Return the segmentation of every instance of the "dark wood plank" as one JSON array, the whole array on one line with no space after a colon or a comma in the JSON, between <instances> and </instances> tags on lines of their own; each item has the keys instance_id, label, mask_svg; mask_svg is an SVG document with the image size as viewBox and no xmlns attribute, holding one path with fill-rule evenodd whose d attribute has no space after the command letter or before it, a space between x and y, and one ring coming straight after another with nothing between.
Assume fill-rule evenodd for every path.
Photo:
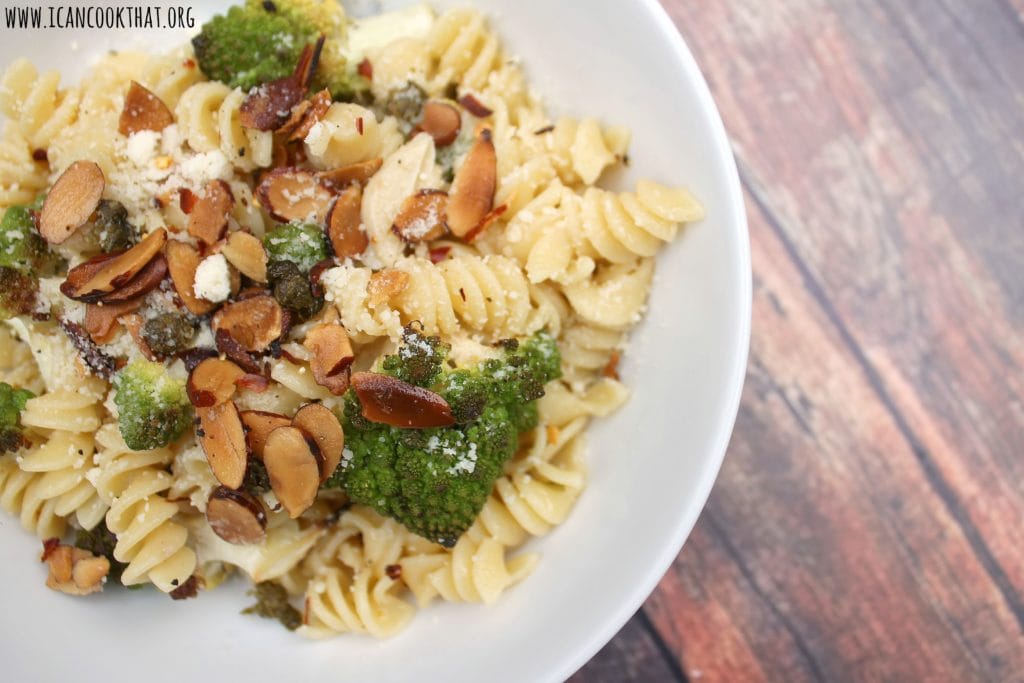
<instances>
[{"instance_id":1,"label":"dark wood plank","mask_svg":"<svg viewBox=\"0 0 1024 683\"><path fill-rule=\"evenodd\" d=\"M615 638L607 645L586 665L570 679L571 683L646 683L650 682L683 683L684 679L680 673L675 662L665 658L645 616L638 614L631 619Z\"/></svg>"}]
</instances>

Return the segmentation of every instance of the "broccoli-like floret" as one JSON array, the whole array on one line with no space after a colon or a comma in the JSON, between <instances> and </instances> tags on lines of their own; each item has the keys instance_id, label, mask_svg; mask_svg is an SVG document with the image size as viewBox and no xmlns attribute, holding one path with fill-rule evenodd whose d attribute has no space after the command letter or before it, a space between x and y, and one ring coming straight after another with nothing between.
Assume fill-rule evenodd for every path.
<instances>
[{"instance_id":1,"label":"broccoli-like floret","mask_svg":"<svg viewBox=\"0 0 1024 683\"><path fill-rule=\"evenodd\" d=\"M313 223L291 222L274 228L264 236L264 246L267 252L269 262L282 261L289 261L295 264L303 274L307 274L316 264L330 257L326 235L321 227Z\"/></svg>"},{"instance_id":2,"label":"broccoli-like floret","mask_svg":"<svg viewBox=\"0 0 1024 683\"><path fill-rule=\"evenodd\" d=\"M441 394L449 403L457 422L454 426L434 429L408 430L370 422L362 416L359 400L352 391L346 396L343 419L346 437L346 452L343 464L325 485L344 488L352 502L364 504L403 523L411 531L449 547L473 524L507 461L517 451L519 434L537 425L536 399L543 395L543 384L559 376L560 358L554 339L541 333L515 348L507 348L500 358L485 361L475 368L442 371L447 346L408 327L399 353L384 360L383 370L397 377L434 378L426 386Z\"/></svg>"},{"instance_id":3,"label":"broccoli-like floret","mask_svg":"<svg viewBox=\"0 0 1024 683\"><path fill-rule=\"evenodd\" d=\"M383 363L383 371L405 382L422 387L430 387L435 384L440 376L444 362L451 347L436 336L426 336L418 332L413 324L403 329L403 342L397 354L386 357Z\"/></svg>"},{"instance_id":4,"label":"broccoli-like floret","mask_svg":"<svg viewBox=\"0 0 1024 683\"><path fill-rule=\"evenodd\" d=\"M6 320L17 316L30 314L34 311L37 303L38 282L34 276L11 267L5 266L0 266L0 320Z\"/></svg>"},{"instance_id":5,"label":"broccoli-like floret","mask_svg":"<svg viewBox=\"0 0 1024 683\"><path fill-rule=\"evenodd\" d=\"M120 431L128 447L134 450L149 450L167 445L180 436L191 424L193 411L186 392L185 383L170 376L162 364L138 359L124 367L114 379L115 393L114 402L118 410Z\"/></svg>"},{"instance_id":6,"label":"broccoli-like floret","mask_svg":"<svg viewBox=\"0 0 1024 683\"><path fill-rule=\"evenodd\" d=\"M287 629L293 631L303 624L302 614L289 601L287 592L280 584L270 581L256 583L248 594L256 598L256 603L242 611L243 614L253 614L261 617L276 619Z\"/></svg>"},{"instance_id":7,"label":"broccoli-like floret","mask_svg":"<svg viewBox=\"0 0 1024 683\"><path fill-rule=\"evenodd\" d=\"M0 223L0 265L28 273L48 269L54 265L59 258L49 250L46 243L36 230L31 207L21 206L12 206L6 210Z\"/></svg>"},{"instance_id":8,"label":"broccoli-like floret","mask_svg":"<svg viewBox=\"0 0 1024 683\"><path fill-rule=\"evenodd\" d=\"M34 396L31 391L16 388L6 383L0 383L0 454L17 451L27 444L20 421L20 414L24 409L28 400Z\"/></svg>"},{"instance_id":9,"label":"broccoli-like floret","mask_svg":"<svg viewBox=\"0 0 1024 683\"><path fill-rule=\"evenodd\" d=\"M322 308L324 304L324 298L314 294L310 280L293 261L277 260L269 263L267 270L267 276L274 298L285 308L292 312L298 321L305 321L315 316Z\"/></svg>"}]
</instances>

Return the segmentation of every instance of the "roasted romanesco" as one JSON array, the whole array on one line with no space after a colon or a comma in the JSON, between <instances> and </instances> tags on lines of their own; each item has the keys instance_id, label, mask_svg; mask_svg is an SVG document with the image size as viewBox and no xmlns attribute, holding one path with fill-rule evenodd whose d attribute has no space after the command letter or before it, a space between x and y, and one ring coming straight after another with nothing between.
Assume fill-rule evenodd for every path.
<instances>
[{"instance_id":1,"label":"roasted romanesco","mask_svg":"<svg viewBox=\"0 0 1024 683\"><path fill-rule=\"evenodd\" d=\"M137 359L119 372L114 381L115 391L114 402L118 410L118 420L122 436L130 449L137 450L149 450L167 445L183 434L192 422L193 411L186 392L185 383L172 377L162 364Z\"/></svg>"}]
</instances>

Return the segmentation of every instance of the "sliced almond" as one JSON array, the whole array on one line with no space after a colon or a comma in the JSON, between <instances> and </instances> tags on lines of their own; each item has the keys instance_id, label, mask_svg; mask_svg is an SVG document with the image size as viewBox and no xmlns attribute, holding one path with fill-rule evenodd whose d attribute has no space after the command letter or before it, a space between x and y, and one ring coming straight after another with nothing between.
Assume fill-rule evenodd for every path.
<instances>
[{"instance_id":1,"label":"sliced almond","mask_svg":"<svg viewBox=\"0 0 1024 683\"><path fill-rule=\"evenodd\" d=\"M118 131L126 137L141 131L161 131L168 126L174 123L174 117L164 102L152 92L137 82L133 80L125 97L124 105L120 116Z\"/></svg>"},{"instance_id":2,"label":"sliced almond","mask_svg":"<svg viewBox=\"0 0 1024 683\"><path fill-rule=\"evenodd\" d=\"M195 205L198 201L198 197L189 188L180 188L178 191L178 196L179 206L182 212L187 215L193 211Z\"/></svg>"},{"instance_id":3,"label":"sliced almond","mask_svg":"<svg viewBox=\"0 0 1024 683\"><path fill-rule=\"evenodd\" d=\"M429 101L424 104L422 118L418 128L429 134L434 140L436 147L443 147L452 144L458 136L461 129L462 121L461 115L457 108L448 103L435 101Z\"/></svg>"},{"instance_id":4,"label":"sliced almond","mask_svg":"<svg viewBox=\"0 0 1024 683\"><path fill-rule=\"evenodd\" d=\"M198 298L194 292L194 286L196 271L201 261L200 253L188 243L171 240L166 244L166 258L173 285L180 299L191 314L198 316L205 315L215 308L217 304Z\"/></svg>"},{"instance_id":5,"label":"sliced almond","mask_svg":"<svg viewBox=\"0 0 1024 683\"><path fill-rule=\"evenodd\" d=\"M103 581L110 572L110 561L105 557L97 557L86 551L76 548L77 553L72 553L79 556L73 564L72 575L72 582L77 590L76 594L82 595L102 591L103 587Z\"/></svg>"},{"instance_id":6,"label":"sliced almond","mask_svg":"<svg viewBox=\"0 0 1024 683\"><path fill-rule=\"evenodd\" d=\"M200 435L199 439L213 473L220 483L235 490L243 484L248 460L245 434L236 405L230 401L209 408L198 408L196 412L200 421Z\"/></svg>"},{"instance_id":7,"label":"sliced almond","mask_svg":"<svg viewBox=\"0 0 1024 683\"><path fill-rule=\"evenodd\" d=\"M508 210L508 204L502 204L492 209L481 221L478 225L463 237L464 241L472 243L495 221Z\"/></svg>"},{"instance_id":8,"label":"sliced almond","mask_svg":"<svg viewBox=\"0 0 1024 683\"><path fill-rule=\"evenodd\" d=\"M289 141L292 133L299 127L306 115L310 110L312 105L309 100L302 100L292 107L287 120L278 127L275 132L280 136Z\"/></svg>"},{"instance_id":9,"label":"sliced almond","mask_svg":"<svg viewBox=\"0 0 1024 683\"><path fill-rule=\"evenodd\" d=\"M367 291L371 303L377 305L387 302L408 288L411 279L407 272L394 269L385 269L372 274L367 285Z\"/></svg>"},{"instance_id":10,"label":"sliced almond","mask_svg":"<svg viewBox=\"0 0 1024 683\"><path fill-rule=\"evenodd\" d=\"M317 493L321 479L321 467L315 443L311 444L303 432L295 427L279 427L271 432L266 441L263 460L270 482L272 490L291 518L296 518L312 505Z\"/></svg>"},{"instance_id":11,"label":"sliced almond","mask_svg":"<svg viewBox=\"0 0 1024 683\"><path fill-rule=\"evenodd\" d=\"M263 283L267 281L267 269L268 257L261 241L249 233L238 231L230 234L225 243L221 248L221 252L231 265L244 275L254 281Z\"/></svg>"},{"instance_id":12,"label":"sliced almond","mask_svg":"<svg viewBox=\"0 0 1024 683\"><path fill-rule=\"evenodd\" d=\"M459 99L459 103L474 116L478 118L486 118L492 115L493 111L481 102L472 94L467 94Z\"/></svg>"},{"instance_id":13,"label":"sliced almond","mask_svg":"<svg viewBox=\"0 0 1024 683\"><path fill-rule=\"evenodd\" d=\"M438 394L428 390L402 381L389 375L367 372L352 373L351 383L362 405L362 415L369 421L402 428L427 428L449 426L455 422L449 405L445 399Z\"/></svg>"},{"instance_id":14,"label":"sliced almond","mask_svg":"<svg viewBox=\"0 0 1024 683\"><path fill-rule=\"evenodd\" d=\"M104 261L91 260L71 270L61 288L62 293L70 298L87 302L97 301L116 289L127 284L152 260L157 256L167 239L166 229L160 228L150 234L137 244L119 255ZM88 273L89 277L83 277L83 273ZM97 263L102 263L101 267L96 267Z\"/></svg>"},{"instance_id":15,"label":"sliced almond","mask_svg":"<svg viewBox=\"0 0 1024 683\"><path fill-rule=\"evenodd\" d=\"M213 180L206 186L203 196L196 200L189 215L189 219L187 228L190 235L208 246L214 245L223 237L228 225L228 217L234 205L234 198L230 186L224 180Z\"/></svg>"},{"instance_id":16,"label":"sliced almond","mask_svg":"<svg viewBox=\"0 0 1024 683\"><path fill-rule=\"evenodd\" d=\"M344 434L340 423L332 411L320 404L311 403L304 406L297 411L292 421L292 425L314 440L319 448L321 456L320 463L321 468L320 477L321 483L331 476L340 462L344 445Z\"/></svg>"},{"instance_id":17,"label":"sliced almond","mask_svg":"<svg viewBox=\"0 0 1024 683\"><path fill-rule=\"evenodd\" d=\"M336 256L341 259L359 256L365 251L369 243L368 237L361 225L361 212L362 190L359 185L352 185L345 189L338 197L332 206L327 216L327 233L333 249Z\"/></svg>"},{"instance_id":18,"label":"sliced almond","mask_svg":"<svg viewBox=\"0 0 1024 683\"><path fill-rule=\"evenodd\" d=\"M316 173L302 169L288 167L271 170L263 179L257 189L258 196L263 207L276 219L283 222L298 221L311 221L317 223L323 223L333 200L333 193L317 181Z\"/></svg>"},{"instance_id":19,"label":"sliced almond","mask_svg":"<svg viewBox=\"0 0 1024 683\"><path fill-rule=\"evenodd\" d=\"M100 302L106 305L111 304L118 304L139 298L153 290L161 283L168 273L168 268L166 260L162 254L158 254L148 262L138 274L126 283L100 299Z\"/></svg>"},{"instance_id":20,"label":"sliced almond","mask_svg":"<svg viewBox=\"0 0 1024 683\"><path fill-rule=\"evenodd\" d=\"M268 348L272 342L280 338L285 330L285 316L282 307L272 296L262 294L222 306L213 317L211 323L214 330L224 330L248 352L257 353L262 352Z\"/></svg>"},{"instance_id":21,"label":"sliced almond","mask_svg":"<svg viewBox=\"0 0 1024 683\"><path fill-rule=\"evenodd\" d=\"M190 374L186 385L187 393L191 403L197 408L209 408L226 402L232 399L236 390L236 383L245 373L239 366L229 360L223 360L219 358L211 358L201 361Z\"/></svg>"},{"instance_id":22,"label":"sliced almond","mask_svg":"<svg viewBox=\"0 0 1024 683\"><path fill-rule=\"evenodd\" d=\"M117 332L119 326L118 317L136 311L142 304L142 300L138 298L118 304L87 304L83 321L83 326L95 343L100 344L105 344L110 342Z\"/></svg>"},{"instance_id":23,"label":"sliced almond","mask_svg":"<svg viewBox=\"0 0 1024 683\"><path fill-rule=\"evenodd\" d=\"M46 197L39 218L39 233L49 244L60 244L70 237L77 229L86 223L97 207L105 187L104 173L96 163L89 161L77 161L70 165L55 183Z\"/></svg>"},{"instance_id":24,"label":"sliced almond","mask_svg":"<svg viewBox=\"0 0 1024 683\"><path fill-rule=\"evenodd\" d=\"M444 235L447 230L446 218L447 192L435 189L424 189L406 198L392 225L392 231L406 242L412 244L436 239Z\"/></svg>"},{"instance_id":25,"label":"sliced almond","mask_svg":"<svg viewBox=\"0 0 1024 683\"><path fill-rule=\"evenodd\" d=\"M236 386L243 390L255 393L263 393L270 387L270 380L262 374L246 373L236 381Z\"/></svg>"},{"instance_id":26,"label":"sliced almond","mask_svg":"<svg viewBox=\"0 0 1024 683\"><path fill-rule=\"evenodd\" d=\"M343 167L317 173L318 179L323 183L337 190L341 189L353 184L365 185L382 166L383 158L375 158L366 161L360 162Z\"/></svg>"},{"instance_id":27,"label":"sliced almond","mask_svg":"<svg viewBox=\"0 0 1024 683\"><path fill-rule=\"evenodd\" d=\"M221 486L213 490L207 503L206 516L212 530L222 539L235 545L249 545L259 543L266 537L267 516L264 506L257 498L246 492L234 490Z\"/></svg>"},{"instance_id":28,"label":"sliced almond","mask_svg":"<svg viewBox=\"0 0 1024 683\"><path fill-rule=\"evenodd\" d=\"M314 95L307 101L308 105L305 109L300 119L293 128L287 133L289 143L305 139L314 125L325 117L333 101L329 91L323 90ZM287 125L283 128L288 129Z\"/></svg>"},{"instance_id":29,"label":"sliced almond","mask_svg":"<svg viewBox=\"0 0 1024 683\"><path fill-rule=\"evenodd\" d=\"M452 185L447 208L448 224L453 234L462 238L478 227L492 209L497 179L496 154L489 128L482 128L462 165L456 174Z\"/></svg>"},{"instance_id":30,"label":"sliced almond","mask_svg":"<svg viewBox=\"0 0 1024 683\"><path fill-rule=\"evenodd\" d=\"M308 331L302 345L311 352L310 366L315 382L328 389L332 394L340 396L347 391L349 380L349 369L354 359L354 352L348 334L341 325L333 322L319 324Z\"/></svg>"},{"instance_id":31,"label":"sliced almond","mask_svg":"<svg viewBox=\"0 0 1024 683\"><path fill-rule=\"evenodd\" d=\"M110 561L104 557L98 557L86 550L59 543L58 539L54 538L46 541L44 545L44 551L41 561L46 562L49 570L46 582L47 587L67 594L81 596L103 590L104 579L110 571Z\"/></svg>"},{"instance_id":32,"label":"sliced almond","mask_svg":"<svg viewBox=\"0 0 1024 683\"><path fill-rule=\"evenodd\" d=\"M287 417L275 413L262 411L241 411L240 418L246 430L246 440L253 457L259 460L263 459L266 441L272 431L279 427L289 426L291 422Z\"/></svg>"},{"instance_id":33,"label":"sliced almond","mask_svg":"<svg viewBox=\"0 0 1024 683\"><path fill-rule=\"evenodd\" d=\"M322 34L314 45L307 45L300 56L298 63L293 73L287 77L270 82L253 89L243 102L240 109L240 120L243 126L262 131L276 130L286 122L292 109L301 102L306 93L318 63L325 38Z\"/></svg>"},{"instance_id":34,"label":"sliced almond","mask_svg":"<svg viewBox=\"0 0 1024 683\"><path fill-rule=\"evenodd\" d=\"M232 337L231 333L226 329L216 329L215 334L215 343L217 350L240 367L246 373L261 376L264 372L264 365L240 343Z\"/></svg>"}]
</instances>

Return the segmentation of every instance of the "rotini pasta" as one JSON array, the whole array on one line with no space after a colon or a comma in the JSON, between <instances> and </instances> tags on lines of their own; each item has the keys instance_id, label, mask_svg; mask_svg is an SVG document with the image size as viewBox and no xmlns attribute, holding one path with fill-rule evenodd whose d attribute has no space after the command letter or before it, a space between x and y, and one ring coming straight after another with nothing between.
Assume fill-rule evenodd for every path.
<instances>
[{"instance_id":1,"label":"rotini pasta","mask_svg":"<svg viewBox=\"0 0 1024 683\"><path fill-rule=\"evenodd\" d=\"M273 137L271 131L261 131L243 128L239 118L241 105L246 95L239 89L233 90L216 81L197 83L189 87L181 95L176 107L176 116L180 132L194 151L202 153L220 151L239 170L247 172L270 165L273 154Z\"/></svg>"}]
</instances>

